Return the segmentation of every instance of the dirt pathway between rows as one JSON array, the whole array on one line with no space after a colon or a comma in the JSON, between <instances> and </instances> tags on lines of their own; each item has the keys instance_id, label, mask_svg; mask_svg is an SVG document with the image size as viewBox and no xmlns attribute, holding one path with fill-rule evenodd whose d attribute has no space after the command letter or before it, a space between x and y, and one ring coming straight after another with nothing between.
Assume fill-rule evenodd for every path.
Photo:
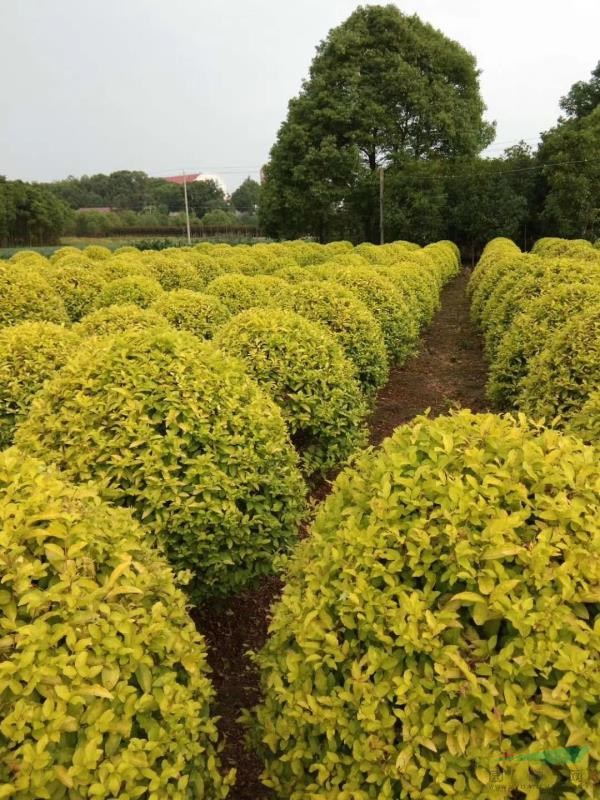
<instances>
[{"instance_id":1,"label":"dirt pathway between rows","mask_svg":"<svg viewBox=\"0 0 600 800\"><path fill-rule=\"evenodd\" d=\"M481 339L469 320L469 307L466 295L468 272L464 270L443 290L441 308L431 325L423 334L419 354L391 373L390 380L378 397L375 409L369 421L372 443L377 444L397 427L429 408L434 416L441 414L456 406L470 408L474 411L488 410L484 390L487 369L483 354ZM231 794L232 800L270 800L273 796L260 782L261 763L245 745L244 732L236 721L242 709L251 707L259 701L258 673L247 656L248 650L259 650L266 639L270 607L280 591L281 585L277 577L266 580L256 589L219 604L214 604L194 613L195 621L207 640L213 682L218 695L213 712L221 717L219 728L225 747L222 756L223 766L237 768L237 783ZM321 484L312 495L320 500L329 491L329 484Z\"/></svg>"}]
</instances>

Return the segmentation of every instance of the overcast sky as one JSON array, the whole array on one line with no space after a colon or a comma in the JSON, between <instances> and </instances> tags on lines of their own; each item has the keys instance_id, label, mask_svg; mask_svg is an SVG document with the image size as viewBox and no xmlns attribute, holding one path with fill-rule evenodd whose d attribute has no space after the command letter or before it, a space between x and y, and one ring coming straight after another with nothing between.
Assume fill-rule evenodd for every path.
<instances>
[{"instance_id":1,"label":"overcast sky","mask_svg":"<svg viewBox=\"0 0 600 800\"><path fill-rule=\"evenodd\" d=\"M297 93L319 42L359 5L353 0L0 0L0 172L10 179L45 180L125 169L141 169L152 175L169 175L185 170L221 174L231 191L248 175L257 177L286 113L288 99ZM497 120L497 137L491 154L522 138L535 145L540 132L553 125L559 113L558 100L576 80L586 79L600 57L600 0L402 0L396 4L405 13L416 13L473 52L482 71L481 85L490 120Z\"/></svg>"}]
</instances>

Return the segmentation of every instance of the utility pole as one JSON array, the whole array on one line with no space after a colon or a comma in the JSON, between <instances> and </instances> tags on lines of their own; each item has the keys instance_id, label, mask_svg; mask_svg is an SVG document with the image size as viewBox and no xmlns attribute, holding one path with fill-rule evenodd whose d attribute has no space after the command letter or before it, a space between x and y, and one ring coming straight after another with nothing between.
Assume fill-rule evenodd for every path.
<instances>
[{"instance_id":1,"label":"utility pole","mask_svg":"<svg viewBox=\"0 0 600 800\"><path fill-rule=\"evenodd\" d=\"M185 171L183 171L183 181L184 191L185 209L186 221L187 237L188 245L191 245L191 233L190 226L189 207L188 203L187 182Z\"/></svg>"},{"instance_id":2,"label":"utility pole","mask_svg":"<svg viewBox=\"0 0 600 800\"><path fill-rule=\"evenodd\" d=\"M384 244L384 168L379 166L379 200L380 244Z\"/></svg>"}]
</instances>

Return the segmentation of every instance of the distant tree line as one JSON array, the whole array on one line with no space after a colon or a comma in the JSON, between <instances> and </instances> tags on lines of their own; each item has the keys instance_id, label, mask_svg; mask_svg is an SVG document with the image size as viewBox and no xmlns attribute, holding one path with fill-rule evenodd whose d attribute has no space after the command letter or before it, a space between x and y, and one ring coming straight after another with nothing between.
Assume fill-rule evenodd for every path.
<instances>
[{"instance_id":1,"label":"distant tree line","mask_svg":"<svg viewBox=\"0 0 600 800\"><path fill-rule=\"evenodd\" d=\"M260 223L267 234L281 239L309 235L324 241L339 239L379 241L380 168L384 171L385 240L406 239L424 243L443 238L455 240L466 252L477 251L493 236L506 235L526 246L542 234L594 239L600 235L600 63L589 80L576 83L560 103L564 113L554 128L544 134L536 151L521 142L507 149L501 157L484 158L480 155L494 138L494 127L483 119L485 107L479 92L479 75L473 55L415 16L404 16L395 5L360 7L321 43L299 95L292 99L265 169L266 180L261 193Z\"/></svg>"},{"instance_id":2,"label":"distant tree line","mask_svg":"<svg viewBox=\"0 0 600 800\"><path fill-rule=\"evenodd\" d=\"M25 244L34 245L55 244L68 224L71 214L69 207L43 186L17 181L9 181L0 175L0 245Z\"/></svg>"},{"instance_id":3,"label":"distant tree line","mask_svg":"<svg viewBox=\"0 0 600 800\"><path fill-rule=\"evenodd\" d=\"M133 229L182 228L185 224L183 187L157 178L152 178L140 171L119 171L108 175L98 174L43 184L32 184L0 178L0 245L31 245L56 243L61 235L91 236L110 235L113 230ZM256 181L248 177L228 198L215 181L191 181L187 186L191 225L197 226L256 226L260 187ZM110 207L110 212L93 210Z\"/></svg>"}]
</instances>

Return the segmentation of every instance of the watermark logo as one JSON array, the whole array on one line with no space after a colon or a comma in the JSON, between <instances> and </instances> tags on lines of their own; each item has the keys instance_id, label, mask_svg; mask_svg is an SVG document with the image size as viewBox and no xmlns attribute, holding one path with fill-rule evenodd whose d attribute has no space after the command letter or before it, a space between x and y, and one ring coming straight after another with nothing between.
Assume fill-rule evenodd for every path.
<instances>
[{"instance_id":1,"label":"watermark logo","mask_svg":"<svg viewBox=\"0 0 600 800\"><path fill-rule=\"evenodd\" d=\"M511 754L506 753L497 761L501 763L512 762L512 763L528 761L541 762L552 765L576 764L582 760L590 749L589 746L578 747L574 746L541 751L533 753Z\"/></svg>"},{"instance_id":2,"label":"watermark logo","mask_svg":"<svg viewBox=\"0 0 600 800\"><path fill-rule=\"evenodd\" d=\"M521 789L527 788L534 785L535 775L531 774L527 777L523 775L513 771L521 762L536 762L553 766L570 765L581 765L569 770L569 778L574 785L597 785L600 781L600 773L595 769L586 769L582 763L590 749L589 745L581 746L564 747L529 753L504 753L500 758L495 759L490 771L490 782Z\"/></svg>"}]
</instances>

